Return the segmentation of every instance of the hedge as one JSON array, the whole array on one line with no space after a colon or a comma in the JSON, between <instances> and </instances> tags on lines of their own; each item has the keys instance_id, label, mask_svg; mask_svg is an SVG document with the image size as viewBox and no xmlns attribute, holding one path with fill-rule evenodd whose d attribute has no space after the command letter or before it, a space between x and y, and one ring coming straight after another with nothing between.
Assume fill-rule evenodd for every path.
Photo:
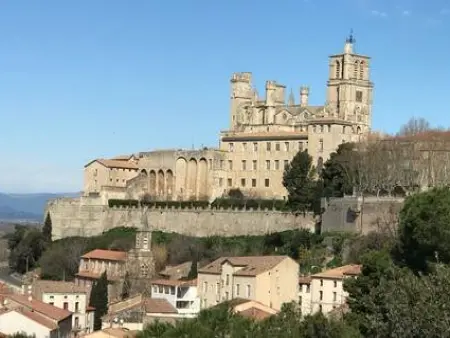
<instances>
[{"instance_id":1,"label":"hedge","mask_svg":"<svg viewBox=\"0 0 450 338\"><path fill-rule=\"evenodd\" d=\"M247 210L252 209L285 210L287 210L285 201L281 200L248 199L217 198L211 204L207 201L141 201L133 199L108 199L108 207L116 207L120 206L125 207L131 207L146 206L154 208L166 208L185 209L198 208L205 209L209 207L215 208Z\"/></svg>"}]
</instances>

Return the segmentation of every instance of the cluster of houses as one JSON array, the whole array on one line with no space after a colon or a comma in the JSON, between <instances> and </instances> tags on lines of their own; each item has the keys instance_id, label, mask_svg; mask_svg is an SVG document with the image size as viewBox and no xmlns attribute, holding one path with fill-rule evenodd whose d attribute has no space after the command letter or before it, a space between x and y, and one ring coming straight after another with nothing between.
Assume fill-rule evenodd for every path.
<instances>
[{"instance_id":1,"label":"cluster of houses","mask_svg":"<svg viewBox=\"0 0 450 338\"><path fill-rule=\"evenodd\" d=\"M5 284L0 285L0 334L8 335L20 332L39 337L115 337L119 338L133 337L135 333L154 321L174 322L180 319L196 317L200 310L210 308L226 301L230 301L233 311L256 320L264 319L278 313L284 303L295 302L301 307L302 316L320 311L325 314L344 310L347 295L343 288L344 278L357 276L360 272L361 265L348 265L328 270L306 277L299 277L299 264L288 256L268 256L222 257L198 269L197 279L189 280L187 278L192 262L187 262L177 266L170 266L159 273L158 279L148 279L148 292L133 295L123 300L118 299L115 285L117 278L111 272L109 311L102 319L103 330L93 332L94 313L95 309L89 306L89 299L92 282L100 276L103 271L121 271L126 259L126 253L107 250L95 250L82 255L76 280L71 282L35 279L31 284L25 285L18 291Z\"/></svg>"}]
</instances>

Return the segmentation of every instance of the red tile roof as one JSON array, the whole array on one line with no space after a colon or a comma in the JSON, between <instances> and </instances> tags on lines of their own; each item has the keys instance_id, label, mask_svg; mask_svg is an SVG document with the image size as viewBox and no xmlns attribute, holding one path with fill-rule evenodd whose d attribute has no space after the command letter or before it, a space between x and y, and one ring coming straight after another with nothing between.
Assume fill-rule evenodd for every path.
<instances>
[{"instance_id":1,"label":"red tile roof","mask_svg":"<svg viewBox=\"0 0 450 338\"><path fill-rule=\"evenodd\" d=\"M148 313L178 313L177 309L172 306L166 299L158 299L146 298L144 301L144 306L147 314Z\"/></svg>"},{"instance_id":2,"label":"red tile roof","mask_svg":"<svg viewBox=\"0 0 450 338\"><path fill-rule=\"evenodd\" d=\"M122 251L106 250L100 249L96 249L94 250L89 252L80 257L83 257L81 258L92 259L104 260L117 261L125 261L127 258L127 252Z\"/></svg>"},{"instance_id":3,"label":"red tile roof","mask_svg":"<svg viewBox=\"0 0 450 338\"><path fill-rule=\"evenodd\" d=\"M197 272L202 273L220 274L222 265L227 262L233 266L243 267L240 269L233 274L236 276L254 276L272 269L273 268L284 260L287 259L291 259L287 256L244 256L240 257L222 257L216 260L202 268Z\"/></svg>"},{"instance_id":4,"label":"red tile roof","mask_svg":"<svg viewBox=\"0 0 450 338\"><path fill-rule=\"evenodd\" d=\"M310 277L315 278L322 278L341 279L345 277L346 276L356 276L360 274L362 266L360 265L347 265L324 271L320 273L315 274Z\"/></svg>"},{"instance_id":5,"label":"red tile roof","mask_svg":"<svg viewBox=\"0 0 450 338\"><path fill-rule=\"evenodd\" d=\"M102 274L100 273L94 273L89 271L85 271L83 270L76 273L76 276L81 278L82 279L89 279L91 280L100 278ZM121 278L120 277L116 276L111 276L107 275L107 280L110 281L117 281Z\"/></svg>"},{"instance_id":6,"label":"red tile roof","mask_svg":"<svg viewBox=\"0 0 450 338\"><path fill-rule=\"evenodd\" d=\"M157 279L159 280L155 280L151 281L151 284L154 285L175 286L197 286L197 279L189 280L179 280L161 279Z\"/></svg>"},{"instance_id":7,"label":"red tile roof","mask_svg":"<svg viewBox=\"0 0 450 338\"><path fill-rule=\"evenodd\" d=\"M19 304L31 311L37 312L47 317L57 321L60 321L72 315L72 312L45 303L38 300L34 299L29 300L27 296L14 294L4 295L4 298L9 299L14 302Z\"/></svg>"},{"instance_id":8,"label":"red tile roof","mask_svg":"<svg viewBox=\"0 0 450 338\"><path fill-rule=\"evenodd\" d=\"M266 319L271 316L272 316L272 314L257 308L253 307L250 308L245 310L244 310L238 313L242 316L253 319L259 321Z\"/></svg>"},{"instance_id":9,"label":"red tile roof","mask_svg":"<svg viewBox=\"0 0 450 338\"><path fill-rule=\"evenodd\" d=\"M299 277L299 284L310 284L311 282L311 277L301 276L303 277Z\"/></svg>"}]
</instances>

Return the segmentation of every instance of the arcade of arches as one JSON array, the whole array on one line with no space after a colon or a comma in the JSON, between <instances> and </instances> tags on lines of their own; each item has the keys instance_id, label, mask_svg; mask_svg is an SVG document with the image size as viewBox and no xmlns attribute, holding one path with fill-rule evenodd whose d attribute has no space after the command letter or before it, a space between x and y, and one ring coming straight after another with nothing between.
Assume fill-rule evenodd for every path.
<instances>
[{"instance_id":1,"label":"arcade of arches","mask_svg":"<svg viewBox=\"0 0 450 338\"><path fill-rule=\"evenodd\" d=\"M142 190L153 198L160 200L200 200L208 198L208 162L204 157L198 160L194 158L187 159L183 157L179 157L176 161L175 166L175 173L170 169L165 170L161 169L157 170L148 170L142 169L140 175L143 180Z\"/></svg>"}]
</instances>

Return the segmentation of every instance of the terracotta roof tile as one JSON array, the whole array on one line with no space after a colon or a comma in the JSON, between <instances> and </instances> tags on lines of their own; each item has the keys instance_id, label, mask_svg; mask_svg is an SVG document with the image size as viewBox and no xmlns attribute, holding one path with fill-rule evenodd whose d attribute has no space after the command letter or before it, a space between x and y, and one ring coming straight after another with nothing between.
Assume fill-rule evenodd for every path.
<instances>
[{"instance_id":1,"label":"terracotta roof tile","mask_svg":"<svg viewBox=\"0 0 450 338\"><path fill-rule=\"evenodd\" d=\"M90 271L82 270L75 274L78 277L88 279L98 279L100 278L102 274L100 273L94 273ZM116 276L111 276L107 275L107 280L110 281L116 281L120 279L120 277Z\"/></svg>"},{"instance_id":2,"label":"terracotta roof tile","mask_svg":"<svg viewBox=\"0 0 450 338\"><path fill-rule=\"evenodd\" d=\"M38 300L34 299L29 300L27 296L14 294L9 294L4 297L12 301L21 305L29 310L32 310L41 314L56 321L60 321L72 315L72 312L45 303Z\"/></svg>"},{"instance_id":3,"label":"terracotta roof tile","mask_svg":"<svg viewBox=\"0 0 450 338\"><path fill-rule=\"evenodd\" d=\"M266 319L271 316L272 316L272 314L257 308L253 307L250 308L245 310L244 310L238 313L242 316L253 319L259 321Z\"/></svg>"},{"instance_id":4,"label":"terracotta roof tile","mask_svg":"<svg viewBox=\"0 0 450 338\"><path fill-rule=\"evenodd\" d=\"M197 279L189 280L181 280L161 279L157 279L159 280L155 280L151 281L151 284L154 285L175 286L197 286Z\"/></svg>"},{"instance_id":5,"label":"terracotta roof tile","mask_svg":"<svg viewBox=\"0 0 450 338\"><path fill-rule=\"evenodd\" d=\"M88 293L90 289L89 287L78 285L73 282L56 281L44 280L36 280L33 284L33 288L42 292L47 293Z\"/></svg>"},{"instance_id":6,"label":"terracotta roof tile","mask_svg":"<svg viewBox=\"0 0 450 338\"><path fill-rule=\"evenodd\" d=\"M104 260L117 261L126 261L127 257L127 252L122 251L104 250L100 249L96 249L94 250L89 252L80 257L83 257L81 258L92 259Z\"/></svg>"},{"instance_id":7,"label":"terracotta roof tile","mask_svg":"<svg viewBox=\"0 0 450 338\"><path fill-rule=\"evenodd\" d=\"M352 276L359 275L361 271L362 266L360 265L346 265L340 267L324 271L320 273L312 275L311 277L314 278L326 278L341 279L345 277L346 276Z\"/></svg>"},{"instance_id":8,"label":"terracotta roof tile","mask_svg":"<svg viewBox=\"0 0 450 338\"><path fill-rule=\"evenodd\" d=\"M109 336L117 338L131 338L136 337L136 336L138 333L138 331L133 330L133 331L120 328L106 328L102 330L101 331L105 333Z\"/></svg>"},{"instance_id":9,"label":"terracotta roof tile","mask_svg":"<svg viewBox=\"0 0 450 338\"><path fill-rule=\"evenodd\" d=\"M216 260L202 268L198 270L199 273L203 273L218 274L221 272L221 267L223 263L229 262L233 266L238 266L243 267L234 273L235 276L254 276L272 269L281 262L286 259L291 259L287 256L243 256L241 257L222 257Z\"/></svg>"},{"instance_id":10,"label":"terracotta roof tile","mask_svg":"<svg viewBox=\"0 0 450 338\"><path fill-rule=\"evenodd\" d=\"M165 299L157 299L147 298L142 302L144 302L144 306L146 311L146 313L177 313L177 310Z\"/></svg>"},{"instance_id":11,"label":"terracotta roof tile","mask_svg":"<svg viewBox=\"0 0 450 338\"><path fill-rule=\"evenodd\" d=\"M311 277L301 276L303 277L299 277L299 284L310 284L311 282Z\"/></svg>"},{"instance_id":12,"label":"terracotta roof tile","mask_svg":"<svg viewBox=\"0 0 450 338\"><path fill-rule=\"evenodd\" d=\"M167 276L171 279L174 275L183 274L187 276L191 268L192 262L188 261L175 266L168 266L158 274L162 276Z\"/></svg>"},{"instance_id":13,"label":"terracotta roof tile","mask_svg":"<svg viewBox=\"0 0 450 338\"><path fill-rule=\"evenodd\" d=\"M108 168L126 169L130 169L137 170L140 168L137 165L131 162L126 161L122 160L106 159L97 159L92 161L85 165L85 168L92 164L92 163L97 162L104 166Z\"/></svg>"}]
</instances>

